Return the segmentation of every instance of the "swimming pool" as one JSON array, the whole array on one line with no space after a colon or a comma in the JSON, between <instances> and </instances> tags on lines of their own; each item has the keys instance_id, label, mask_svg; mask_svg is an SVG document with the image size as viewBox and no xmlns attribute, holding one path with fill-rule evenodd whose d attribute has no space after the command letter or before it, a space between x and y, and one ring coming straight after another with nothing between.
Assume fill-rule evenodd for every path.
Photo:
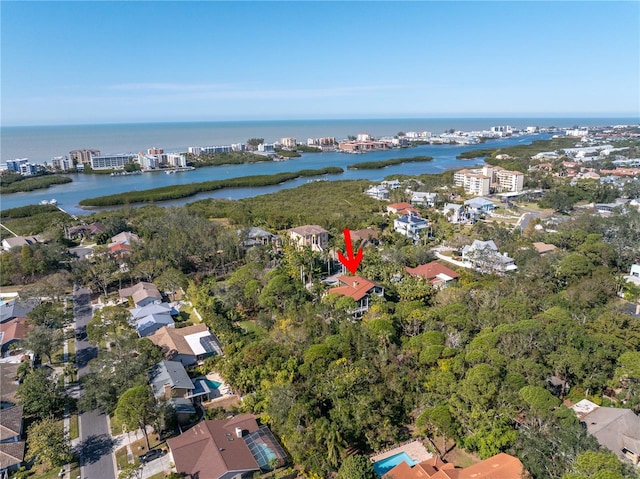
<instances>
[{"instance_id":1,"label":"swimming pool","mask_svg":"<svg viewBox=\"0 0 640 479\"><path fill-rule=\"evenodd\" d=\"M222 383L220 382L214 381L207 378L205 378L204 381L205 383L211 390L218 389Z\"/></svg>"},{"instance_id":2,"label":"swimming pool","mask_svg":"<svg viewBox=\"0 0 640 479\"><path fill-rule=\"evenodd\" d=\"M377 475L381 477L386 473L402 462L406 462L408 465L413 466L419 462L413 460L406 452L402 452L373 463L374 470Z\"/></svg>"}]
</instances>

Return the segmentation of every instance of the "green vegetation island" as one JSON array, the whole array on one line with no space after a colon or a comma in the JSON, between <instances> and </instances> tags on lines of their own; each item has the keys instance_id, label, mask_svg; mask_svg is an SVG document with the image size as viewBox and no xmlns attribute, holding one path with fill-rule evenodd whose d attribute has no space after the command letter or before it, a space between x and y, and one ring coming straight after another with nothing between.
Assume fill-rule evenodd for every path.
<instances>
[{"instance_id":1,"label":"green vegetation island","mask_svg":"<svg viewBox=\"0 0 640 479\"><path fill-rule=\"evenodd\" d=\"M8 174L0 177L0 188L2 194L8 194L20 192L27 192L39 189L44 189L54 185L65 184L73 181L70 177L52 174L47 174L39 176L31 177L22 176L17 174Z\"/></svg>"},{"instance_id":2,"label":"green vegetation island","mask_svg":"<svg viewBox=\"0 0 640 479\"><path fill-rule=\"evenodd\" d=\"M327 167L320 169L310 169L291 172L287 172L271 175L259 175L233 178L180 185L174 185L140 191L135 191L80 200L79 204L84 207L98 207L150 202L155 202L171 200L193 196L199 193L227 188L250 187L258 187L274 185L302 177L309 177L343 173L344 169L337 167Z\"/></svg>"},{"instance_id":3,"label":"green vegetation island","mask_svg":"<svg viewBox=\"0 0 640 479\"><path fill-rule=\"evenodd\" d=\"M381 169L390 166L414 162L428 162L433 161L433 157L427 156L414 156L416 157L404 158L397 158L386 160L377 161L361 162L349 165L347 168L353 170L370 170Z\"/></svg>"}]
</instances>

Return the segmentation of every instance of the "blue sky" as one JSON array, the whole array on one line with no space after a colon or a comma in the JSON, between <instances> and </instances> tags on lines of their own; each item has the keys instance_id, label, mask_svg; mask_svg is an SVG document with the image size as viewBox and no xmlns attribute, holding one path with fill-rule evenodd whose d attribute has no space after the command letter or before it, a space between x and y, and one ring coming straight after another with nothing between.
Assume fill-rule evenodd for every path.
<instances>
[{"instance_id":1,"label":"blue sky","mask_svg":"<svg viewBox=\"0 0 640 479\"><path fill-rule=\"evenodd\" d=\"M484 116L640 116L640 2L205 2L81 2L15 2L1 1L1 125L98 123L109 122L271 119Z\"/></svg>"}]
</instances>

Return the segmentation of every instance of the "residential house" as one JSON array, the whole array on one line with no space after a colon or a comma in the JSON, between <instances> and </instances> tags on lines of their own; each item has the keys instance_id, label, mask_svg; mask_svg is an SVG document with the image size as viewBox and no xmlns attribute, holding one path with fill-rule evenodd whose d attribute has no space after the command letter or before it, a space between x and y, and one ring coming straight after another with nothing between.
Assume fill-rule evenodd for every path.
<instances>
[{"instance_id":1,"label":"residential house","mask_svg":"<svg viewBox=\"0 0 640 479\"><path fill-rule=\"evenodd\" d=\"M534 249L541 255L539 256L544 256L549 254L557 250L556 246L552 244L547 244L543 242L534 242L533 245Z\"/></svg>"},{"instance_id":2,"label":"residential house","mask_svg":"<svg viewBox=\"0 0 640 479\"><path fill-rule=\"evenodd\" d=\"M84 225L79 225L70 227L65 230L67 239L92 238L105 232L107 228L100 222L94 222Z\"/></svg>"},{"instance_id":3,"label":"residential house","mask_svg":"<svg viewBox=\"0 0 640 479\"><path fill-rule=\"evenodd\" d=\"M495 204L485 198L481 197L476 197L471 199L464 201L464 205L471 209L476 211L480 213L484 213L495 210Z\"/></svg>"},{"instance_id":4,"label":"residential house","mask_svg":"<svg viewBox=\"0 0 640 479\"><path fill-rule=\"evenodd\" d=\"M0 301L0 324L16 318L25 318L35 307L37 305L33 302L21 301L17 296L12 299L4 300Z\"/></svg>"},{"instance_id":5,"label":"residential house","mask_svg":"<svg viewBox=\"0 0 640 479\"><path fill-rule=\"evenodd\" d=\"M356 230L350 230L350 236L353 244L357 244L358 240L360 242L359 246L363 248L370 245L379 245L378 234L374 229L368 228L364 229Z\"/></svg>"},{"instance_id":6,"label":"residential house","mask_svg":"<svg viewBox=\"0 0 640 479\"><path fill-rule=\"evenodd\" d=\"M462 224L469 223L473 224L477 219L477 214L471 212L467 206L459 204L451 203L446 203L444 207L442 212L448 219L450 223L455 224Z\"/></svg>"},{"instance_id":7,"label":"residential house","mask_svg":"<svg viewBox=\"0 0 640 479\"><path fill-rule=\"evenodd\" d=\"M179 313L166 303L148 303L143 306L131 309L131 321L134 325L140 337L147 337L153 334L160 329L164 327L174 328L175 324L173 317Z\"/></svg>"},{"instance_id":8,"label":"residential house","mask_svg":"<svg viewBox=\"0 0 640 479\"><path fill-rule=\"evenodd\" d=\"M196 413L191 398L196 388L183 366L180 362L164 360L157 364L151 371L149 375L150 384L155 398L159 401L166 401L170 403L174 409L179 422L182 424L188 421L191 415Z\"/></svg>"},{"instance_id":9,"label":"residential house","mask_svg":"<svg viewBox=\"0 0 640 479\"><path fill-rule=\"evenodd\" d=\"M215 355L222 355L222 350L218 340L209 330L205 324L198 324L181 328L165 327L160 328L151 335L147 336L153 343L162 348L165 358L170 360L179 362L185 366L189 366L203 360L208 357Z\"/></svg>"},{"instance_id":10,"label":"residential house","mask_svg":"<svg viewBox=\"0 0 640 479\"><path fill-rule=\"evenodd\" d=\"M445 463L436 457L412 466L403 461L386 473L382 479L520 479L525 476L524 466L518 458L504 453L500 453L466 468L459 469L450 463Z\"/></svg>"},{"instance_id":11,"label":"residential house","mask_svg":"<svg viewBox=\"0 0 640 479\"><path fill-rule=\"evenodd\" d=\"M385 200L389 198L389 193L388 189L383 186L379 185L373 185L368 188L364 193L371 197L375 199L381 200Z\"/></svg>"},{"instance_id":12,"label":"residential house","mask_svg":"<svg viewBox=\"0 0 640 479\"><path fill-rule=\"evenodd\" d=\"M389 189L389 190L394 189L398 189L402 186L401 185L400 181L396 179L397 180L385 180L381 182L381 185Z\"/></svg>"},{"instance_id":13,"label":"residential house","mask_svg":"<svg viewBox=\"0 0 640 479\"><path fill-rule=\"evenodd\" d=\"M509 257L506 253L500 254L493 240L486 241L474 240L473 244L465 246L462 250L462 261L468 263L474 268L482 272L500 272L513 271L517 269L513 259Z\"/></svg>"},{"instance_id":14,"label":"residential house","mask_svg":"<svg viewBox=\"0 0 640 479\"><path fill-rule=\"evenodd\" d=\"M640 464L640 418L630 409L607 407L600 407L586 398L571 406L580 421L591 435L595 437L599 444L613 452L622 460L630 461L636 466Z\"/></svg>"},{"instance_id":15,"label":"residential house","mask_svg":"<svg viewBox=\"0 0 640 479\"><path fill-rule=\"evenodd\" d=\"M356 318L360 318L369 308L369 300L371 295L384 296L384 288L366 279L359 276L352 276L340 275L337 279L340 286L332 288L327 292L330 294L336 294L351 297L356 303L356 308L349 312Z\"/></svg>"},{"instance_id":16,"label":"residential house","mask_svg":"<svg viewBox=\"0 0 640 479\"><path fill-rule=\"evenodd\" d=\"M629 275L625 277L626 282L631 282L637 285L638 286L640 286L640 264L632 264L631 266Z\"/></svg>"},{"instance_id":17,"label":"residential house","mask_svg":"<svg viewBox=\"0 0 640 479\"><path fill-rule=\"evenodd\" d=\"M36 243L44 242L44 239L39 235L33 235L31 236L21 236L9 237L2 240L2 249L5 251L9 251L13 248L16 248L24 246L30 246Z\"/></svg>"},{"instance_id":18,"label":"residential house","mask_svg":"<svg viewBox=\"0 0 640 479\"><path fill-rule=\"evenodd\" d=\"M434 287L439 288L445 287L450 283L458 279L460 275L449 268L435 261L429 263L420 265L415 268L405 267L405 269L411 276L423 278L431 283Z\"/></svg>"},{"instance_id":19,"label":"residential house","mask_svg":"<svg viewBox=\"0 0 640 479\"><path fill-rule=\"evenodd\" d=\"M25 447L25 442L22 438L23 430L23 405L17 405L0 410L0 477L4 478L7 477L8 473L19 468L24 459Z\"/></svg>"},{"instance_id":20,"label":"residential house","mask_svg":"<svg viewBox=\"0 0 640 479\"><path fill-rule=\"evenodd\" d=\"M19 384L17 378L17 371L20 363L10 363L2 362L0 365L0 411L16 404L17 402L16 393Z\"/></svg>"},{"instance_id":21,"label":"residential house","mask_svg":"<svg viewBox=\"0 0 640 479\"><path fill-rule=\"evenodd\" d=\"M403 202L398 203L388 204L386 208L388 213L397 214L401 215L411 213L419 213L410 203Z\"/></svg>"},{"instance_id":22,"label":"residential house","mask_svg":"<svg viewBox=\"0 0 640 479\"><path fill-rule=\"evenodd\" d=\"M253 415L246 414L231 419L202 421L179 436L168 440L167 443L177 472L192 478L205 479L253 479L255 472L269 472L274 466L279 467L285 465L287 456L267 426L259 426Z\"/></svg>"},{"instance_id":23,"label":"residential house","mask_svg":"<svg viewBox=\"0 0 640 479\"><path fill-rule=\"evenodd\" d=\"M416 205L427 207L431 207L435 206L437 195L436 193L420 192L412 192L411 204Z\"/></svg>"},{"instance_id":24,"label":"residential house","mask_svg":"<svg viewBox=\"0 0 640 479\"><path fill-rule=\"evenodd\" d=\"M125 231L118 234L112 237L109 246L113 244L122 244L131 245L136 242L140 241L139 236L134 233Z\"/></svg>"},{"instance_id":25,"label":"residential house","mask_svg":"<svg viewBox=\"0 0 640 479\"><path fill-rule=\"evenodd\" d=\"M414 214L404 214L394 220L394 230L399 233L411 239L415 242L419 241L420 238L426 236L430 227L427 219L422 218L418 215Z\"/></svg>"},{"instance_id":26,"label":"residential house","mask_svg":"<svg viewBox=\"0 0 640 479\"><path fill-rule=\"evenodd\" d=\"M257 227L251 227L246 231L242 245L247 248L257 246L266 246L271 245L280 246L281 242L280 238L276 235L265 230Z\"/></svg>"},{"instance_id":27,"label":"residential house","mask_svg":"<svg viewBox=\"0 0 640 479\"><path fill-rule=\"evenodd\" d=\"M140 282L135 285L128 288L119 289L119 297L121 301L128 301L129 297L131 297L135 306L138 307L142 307L155 302L162 302L162 296L157 288L153 283L145 282Z\"/></svg>"},{"instance_id":28,"label":"residential house","mask_svg":"<svg viewBox=\"0 0 640 479\"><path fill-rule=\"evenodd\" d=\"M29 331L34 328L32 324L27 324L27 318L23 317L16 317L7 321L0 323L0 357L4 357L5 355L10 349L12 345L17 345L18 342L24 339Z\"/></svg>"},{"instance_id":29,"label":"residential house","mask_svg":"<svg viewBox=\"0 0 640 479\"><path fill-rule=\"evenodd\" d=\"M324 251L328 245L328 231L317 225L306 225L287 230L288 236L295 246L299 249L306 247L310 247L313 251Z\"/></svg>"}]
</instances>

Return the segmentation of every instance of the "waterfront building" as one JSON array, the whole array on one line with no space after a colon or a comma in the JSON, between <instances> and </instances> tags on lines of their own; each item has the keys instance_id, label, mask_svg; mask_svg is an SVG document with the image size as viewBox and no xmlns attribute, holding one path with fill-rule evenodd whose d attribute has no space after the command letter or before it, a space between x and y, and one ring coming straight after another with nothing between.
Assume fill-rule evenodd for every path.
<instances>
[{"instance_id":1,"label":"waterfront building","mask_svg":"<svg viewBox=\"0 0 640 479\"><path fill-rule=\"evenodd\" d=\"M40 166L36 164L30 163L21 163L20 166L20 174L23 176L29 176L36 175L38 174L40 170Z\"/></svg>"},{"instance_id":2,"label":"waterfront building","mask_svg":"<svg viewBox=\"0 0 640 479\"><path fill-rule=\"evenodd\" d=\"M152 147L147 150L147 154L152 155L160 155L164 153L164 151L162 148Z\"/></svg>"},{"instance_id":3,"label":"waterfront building","mask_svg":"<svg viewBox=\"0 0 640 479\"><path fill-rule=\"evenodd\" d=\"M258 152L269 153L275 152L275 147L273 144L269 144L261 143L263 144L259 144L257 148Z\"/></svg>"},{"instance_id":4,"label":"waterfront building","mask_svg":"<svg viewBox=\"0 0 640 479\"><path fill-rule=\"evenodd\" d=\"M77 150L73 150L69 152L69 157L73 165L75 166L79 164L91 164L91 160L92 156L100 156L101 153L100 150L90 149L81 149Z\"/></svg>"},{"instance_id":5,"label":"waterfront building","mask_svg":"<svg viewBox=\"0 0 640 479\"><path fill-rule=\"evenodd\" d=\"M141 152L138 155L138 161L141 167L141 169L145 170L154 169L158 168L159 164L158 157L154 154L150 154L146 155Z\"/></svg>"},{"instance_id":6,"label":"waterfront building","mask_svg":"<svg viewBox=\"0 0 640 479\"><path fill-rule=\"evenodd\" d=\"M95 170L116 169L123 169L126 164L129 164L134 156L129 154L123 154L119 155L91 156L91 168Z\"/></svg>"},{"instance_id":7,"label":"waterfront building","mask_svg":"<svg viewBox=\"0 0 640 479\"><path fill-rule=\"evenodd\" d=\"M200 147L188 147L188 153L191 154L198 156L201 154L202 150L202 148Z\"/></svg>"},{"instance_id":8,"label":"waterfront building","mask_svg":"<svg viewBox=\"0 0 640 479\"><path fill-rule=\"evenodd\" d=\"M231 145L232 151L245 151L246 147L246 145L242 143L236 143Z\"/></svg>"},{"instance_id":9,"label":"waterfront building","mask_svg":"<svg viewBox=\"0 0 640 479\"><path fill-rule=\"evenodd\" d=\"M283 137L280 142L283 147L286 148L294 148L297 146L297 142L296 138L290 137Z\"/></svg>"},{"instance_id":10,"label":"waterfront building","mask_svg":"<svg viewBox=\"0 0 640 479\"><path fill-rule=\"evenodd\" d=\"M20 173L21 167L21 165L29 163L27 158L21 158L23 159L19 159L11 160L7 161L7 169L9 172Z\"/></svg>"},{"instance_id":11,"label":"waterfront building","mask_svg":"<svg viewBox=\"0 0 640 479\"><path fill-rule=\"evenodd\" d=\"M371 135L367 133L359 133L357 136L356 140L359 142L371 141Z\"/></svg>"},{"instance_id":12,"label":"waterfront building","mask_svg":"<svg viewBox=\"0 0 640 479\"><path fill-rule=\"evenodd\" d=\"M57 170L67 171L71 168L71 164L70 160L66 157L59 156L57 157L52 158L51 163L53 168Z\"/></svg>"},{"instance_id":13,"label":"waterfront building","mask_svg":"<svg viewBox=\"0 0 640 479\"><path fill-rule=\"evenodd\" d=\"M166 159L166 163L170 166L178 168L182 168L186 167L186 159L184 155L180 154L165 154L167 155L162 155L167 158Z\"/></svg>"},{"instance_id":14,"label":"waterfront building","mask_svg":"<svg viewBox=\"0 0 640 479\"><path fill-rule=\"evenodd\" d=\"M589 133L588 129L584 128L585 129L578 128L574 128L576 129L569 129L565 131L565 135L567 136L574 137L583 137L581 138L587 137Z\"/></svg>"},{"instance_id":15,"label":"waterfront building","mask_svg":"<svg viewBox=\"0 0 640 479\"><path fill-rule=\"evenodd\" d=\"M221 146L211 146L203 147L201 148L201 152L202 154L206 154L227 153L232 151L232 150L231 146L223 145Z\"/></svg>"}]
</instances>

